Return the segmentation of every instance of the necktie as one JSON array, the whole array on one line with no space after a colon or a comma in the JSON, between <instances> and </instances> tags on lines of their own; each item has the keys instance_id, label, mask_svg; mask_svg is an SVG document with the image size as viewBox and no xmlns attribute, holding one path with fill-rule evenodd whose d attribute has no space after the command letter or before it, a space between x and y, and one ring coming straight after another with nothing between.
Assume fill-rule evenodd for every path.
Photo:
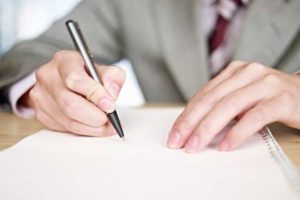
<instances>
[{"instance_id":1,"label":"necktie","mask_svg":"<svg viewBox=\"0 0 300 200\"><path fill-rule=\"evenodd\" d=\"M224 45L226 41L225 40L225 36L228 28L232 19L238 10L244 6L245 6L246 2L247 1L237 0L219 0L215 2L217 7L218 12L218 16L215 28L209 38L209 52L210 56L213 55L216 50ZM219 69L217 71L215 70L211 72L212 77L218 74L225 66L218 66Z\"/></svg>"}]
</instances>

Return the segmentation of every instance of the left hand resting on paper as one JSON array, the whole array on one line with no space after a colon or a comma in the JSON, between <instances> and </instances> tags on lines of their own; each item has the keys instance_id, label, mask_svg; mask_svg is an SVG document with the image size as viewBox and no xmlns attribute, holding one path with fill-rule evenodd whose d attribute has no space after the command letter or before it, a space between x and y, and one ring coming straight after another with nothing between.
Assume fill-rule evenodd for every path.
<instances>
[{"instance_id":1,"label":"left hand resting on paper","mask_svg":"<svg viewBox=\"0 0 300 200\"><path fill-rule=\"evenodd\" d=\"M228 151L237 148L247 140L252 135L266 125L273 122L278 121L295 128L300 128L300 79L299 75L285 73L262 65L257 63L248 63L237 61L231 63L231 64L196 94L175 122L169 134L168 143L168 147L176 149L183 148L190 153L194 153L202 151L223 128L233 119L237 119L237 123L225 133L225 136L216 148L221 151Z\"/></svg>"}]
</instances>

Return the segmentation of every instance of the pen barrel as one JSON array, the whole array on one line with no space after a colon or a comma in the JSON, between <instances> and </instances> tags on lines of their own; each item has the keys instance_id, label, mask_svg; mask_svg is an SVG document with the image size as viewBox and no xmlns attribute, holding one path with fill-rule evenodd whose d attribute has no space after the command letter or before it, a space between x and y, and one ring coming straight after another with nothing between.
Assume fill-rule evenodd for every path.
<instances>
[{"instance_id":1,"label":"pen barrel","mask_svg":"<svg viewBox=\"0 0 300 200\"><path fill-rule=\"evenodd\" d=\"M93 60L93 56L90 51L77 22L76 22L72 20L68 20L66 23L66 25L70 34L74 44L77 50L82 56L85 64L85 68L88 74L96 81L101 84L102 84L102 82L98 74Z\"/></svg>"}]
</instances>

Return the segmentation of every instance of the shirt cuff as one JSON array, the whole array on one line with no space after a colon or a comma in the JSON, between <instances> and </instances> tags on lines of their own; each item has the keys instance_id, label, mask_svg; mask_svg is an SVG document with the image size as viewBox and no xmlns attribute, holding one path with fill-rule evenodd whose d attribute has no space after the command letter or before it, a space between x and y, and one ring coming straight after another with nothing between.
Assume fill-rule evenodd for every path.
<instances>
[{"instance_id":1,"label":"shirt cuff","mask_svg":"<svg viewBox=\"0 0 300 200\"><path fill-rule=\"evenodd\" d=\"M26 118L28 119L33 117L34 115L34 109L29 107L26 107L23 105L18 104L19 99L34 85L36 81L35 74L34 72L32 73L26 77L15 83L11 86L8 89L8 96L11 107L13 112L18 116L22 118Z\"/></svg>"}]
</instances>

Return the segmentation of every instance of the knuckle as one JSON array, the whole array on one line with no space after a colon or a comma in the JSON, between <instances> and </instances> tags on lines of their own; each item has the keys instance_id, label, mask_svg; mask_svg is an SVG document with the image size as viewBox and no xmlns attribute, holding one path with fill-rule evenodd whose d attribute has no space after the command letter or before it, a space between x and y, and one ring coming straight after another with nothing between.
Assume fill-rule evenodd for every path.
<instances>
[{"instance_id":1,"label":"knuckle","mask_svg":"<svg viewBox=\"0 0 300 200\"><path fill-rule=\"evenodd\" d=\"M231 62L230 63L227 68L230 70L233 69L235 69L237 65L238 66L244 64L244 62L243 61L235 60Z\"/></svg>"},{"instance_id":2,"label":"knuckle","mask_svg":"<svg viewBox=\"0 0 300 200\"><path fill-rule=\"evenodd\" d=\"M54 52L53 59L53 60L57 60L58 62L58 60L67 59L76 59L81 58L80 54L78 52L74 51L64 50L60 50L62 51L59 51L55 53Z\"/></svg>"},{"instance_id":3,"label":"knuckle","mask_svg":"<svg viewBox=\"0 0 300 200\"><path fill-rule=\"evenodd\" d=\"M33 87L29 92L29 94L30 98L34 100L35 101L40 98L40 94L36 87Z\"/></svg>"},{"instance_id":4,"label":"knuckle","mask_svg":"<svg viewBox=\"0 0 300 200\"><path fill-rule=\"evenodd\" d=\"M44 74L45 74L44 70L45 66L41 66L43 67L38 68L35 72L36 81L41 83L44 82Z\"/></svg>"},{"instance_id":5,"label":"knuckle","mask_svg":"<svg viewBox=\"0 0 300 200\"><path fill-rule=\"evenodd\" d=\"M55 52L53 56L53 60L60 60L63 56L63 54L64 56L66 51L64 50L61 51Z\"/></svg>"},{"instance_id":6,"label":"knuckle","mask_svg":"<svg viewBox=\"0 0 300 200\"><path fill-rule=\"evenodd\" d=\"M81 79L81 75L80 75L74 71L74 72L69 73L66 78L65 81L65 83L67 87L68 88L72 90L74 90L75 89L77 84Z\"/></svg>"},{"instance_id":7,"label":"knuckle","mask_svg":"<svg viewBox=\"0 0 300 200\"><path fill-rule=\"evenodd\" d=\"M76 59L81 58L80 54L78 52L74 51L68 51L65 53L65 57L66 57L70 59Z\"/></svg>"},{"instance_id":8,"label":"knuckle","mask_svg":"<svg viewBox=\"0 0 300 200\"><path fill-rule=\"evenodd\" d=\"M36 93L36 89L34 86L29 92L29 96L33 99L35 99L37 95Z\"/></svg>"},{"instance_id":9,"label":"knuckle","mask_svg":"<svg viewBox=\"0 0 300 200\"><path fill-rule=\"evenodd\" d=\"M267 71L267 67L266 67L263 65L259 63L254 62L249 64L245 67L246 70L253 71L259 73L263 73Z\"/></svg>"},{"instance_id":10,"label":"knuckle","mask_svg":"<svg viewBox=\"0 0 300 200\"><path fill-rule=\"evenodd\" d=\"M242 63L242 61L237 60L233 60L235 61L230 62L229 66L236 65L238 65Z\"/></svg>"},{"instance_id":11,"label":"knuckle","mask_svg":"<svg viewBox=\"0 0 300 200\"><path fill-rule=\"evenodd\" d=\"M217 100L216 101L215 94L214 90L210 90L210 91L203 93L199 99L199 101L200 101L209 105L211 105L215 104Z\"/></svg>"},{"instance_id":12,"label":"knuckle","mask_svg":"<svg viewBox=\"0 0 300 200\"><path fill-rule=\"evenodd\" d=\"M280 78L275 74L271 74L273 73L269 74L268 74L264 77L264 81L269 84L274 85L279 85L281 82Z\"/></svg>"}]
</instances>

